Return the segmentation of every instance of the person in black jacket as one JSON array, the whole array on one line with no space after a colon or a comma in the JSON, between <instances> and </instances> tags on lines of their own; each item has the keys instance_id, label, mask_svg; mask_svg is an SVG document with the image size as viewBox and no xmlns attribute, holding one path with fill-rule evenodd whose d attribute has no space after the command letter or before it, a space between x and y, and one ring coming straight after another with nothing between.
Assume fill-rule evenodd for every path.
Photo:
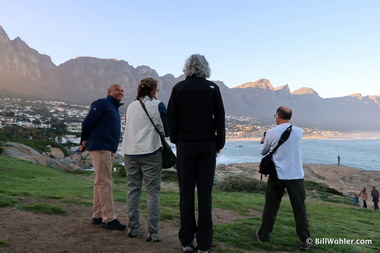
<instances>
[{"instance_id":1,"label":"person in black jacket","mask_svg":"<svg viewBox=\"0 0 380 253\"><path fill-rule=\"evenodd\" d=\"M124 92L120 85L114 84L108 88L108 94L106 98L96 100L92 104L89 112L82 124L81 145L78 150L82 152L87 149L89 151L93 166L94 166L95 176L93 192L93 203L92 224L99 224L104 228L120 230L124 230L127 226L120 223L116 216L114 208L112 188L112 170L114 162L115 153L116 153L120 137L121 127L120 116L118 108L123 104L119 102L123 99Z\"/></svg>"},{"instance_id":2,"label":"person in black jacket","mask_svg":"<svg viewBox=\"0 0 380 253\"><path fill-rule=\"evenodd\" d=\"M178 83L174 86L169 100L167 112L167 122L169 131L170 141L176 144L177 150L177 170L180 192L181 227L179 232L179 236L184 252L193 252L194 246L193 242L195 235L198 245L198 252L208 252L211 247L213 235L212 215L211 211L212 203L212 191L216 162L216 156L225 145L225 111L219 87L213 82L206 80L210 75L209 65L204 56L196 54L188 58L183 69L186 79ZM195 207L194 194L195 187L197 187L198 195L198 224L197 224L194 211Z\"/></svg>"},{"instance_id":3,"label":"person in black jacket","mask_svg":"<svg viewBox=\"0 0 380 253\"><path fill-rule=\"evenodd\" d=\"M376 191L376 187L373 187L372 192L371 190L371 195L373 199L374 205L374 210L379 210L379 204L378 206L379 200L379 193L377 189Z\"/></svg>"}]
</instances>

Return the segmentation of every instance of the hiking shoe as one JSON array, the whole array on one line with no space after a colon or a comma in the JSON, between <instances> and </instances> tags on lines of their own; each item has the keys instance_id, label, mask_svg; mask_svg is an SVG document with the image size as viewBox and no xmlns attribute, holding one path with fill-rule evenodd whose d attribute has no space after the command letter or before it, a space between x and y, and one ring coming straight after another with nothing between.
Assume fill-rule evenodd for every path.
<instances>
[{"instance_id":1,"label":"hiking shoe","mask_svg":"<svg viewBox=\"0 0 380 253\"><path fill-rule=\"evenodd\" d=\"M194 249L194 247L193 243L191 243L183 247L183 252L188 253L193 253Z\"/></svg>"},{"instance_id":2,"label":"hiking shoe","mask_svg":"<svg viewBox=\"0 0 380 253\"><path fill-rule=\"evenodd\" d=\"M196 251L199 253L209 253L210 250L203 251L201 250Z\"/></svg>"},{"instance_id":3,"label":"hiking shoe","mask_svg":"<svg viewBox=\"0 0 380 253\"><path fill-rule=\"evenodd\" d=\"M160 242L161 240L160 236L156 233L152 233L154 234L149 234L146 240L148 242Z\"/></svg>"},{"instance_id":4,"label":"hiking shoe","mask_svg":"<svg viewBox=\"0 0 380 253\"><path fill-rule=\"evenodd\" d=\"M263 237L260 237L259 232L260 231L256 231L255 236L257 240L257 241L265 243L263 242L267 242L268 241L261 238Z\"/></svg>"},{"instance_id":5,"label":"hiking shoe","mask_svg":"<svg viewBox=\"0 0 380 253\"><path fill-rule=\"evenodd\" d=\"M103 222L101 223L101 227L104 228L118 230L122 230L126 229L127 226L120 223L118 219L116 219L109 222Z\"/></svg>"},{"instance_id":6,"label":"hiking shoe","mask_svg":"<svg viewBox=\"0 0 380 253\"><path fill-rule=\"evenodd\" d=\"M136 231L130 230L127 234L128 237L135 238L143 235L142 234L142 233L138 231Z\"/></svg>"},{"instance_id":7,"label":"hiking shoe","mask_svg":"<svg viewBox=\"0 0 380 253\"><path fill-rule=\"evenodd\" d=\"M299 247L300 251L309 251L310 249L311 244L307 244L306 242L301 242L300 246Z\"/></svg>"},{"instance_id":8,"label":"hiking shoe","mask_svg":"<svg viewBox=\"0 0 380 253\"><path fill-rule=\"evenodd\" d=\"M102 222L102 218L92 218L92 222L91 223L96 225L100 225Z\"/></svg>"}]
</instances>

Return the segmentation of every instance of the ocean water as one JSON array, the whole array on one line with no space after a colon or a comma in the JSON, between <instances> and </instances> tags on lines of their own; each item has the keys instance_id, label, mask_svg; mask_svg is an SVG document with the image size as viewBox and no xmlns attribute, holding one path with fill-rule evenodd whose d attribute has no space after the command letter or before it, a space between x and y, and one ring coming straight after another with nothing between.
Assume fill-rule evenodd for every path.
<instances>
[{"instance_id":1,"label":"ocean water","mask_svg":"<svg viewBox=\"0 0 380 253\"><path fill-rule=\"evenodd\" d=\"M337 155L341 157L340 165L355 167L367 170L380 170L380 139L342 139L338 140L326 139L302 139L302 155L303 163L338 164ZM259 146L259 140L232 140L226 142L226 145L217 158L217 164L245 163L250 162L259 162L262 157L258 152Z\"/></svg>"}]
</instances>

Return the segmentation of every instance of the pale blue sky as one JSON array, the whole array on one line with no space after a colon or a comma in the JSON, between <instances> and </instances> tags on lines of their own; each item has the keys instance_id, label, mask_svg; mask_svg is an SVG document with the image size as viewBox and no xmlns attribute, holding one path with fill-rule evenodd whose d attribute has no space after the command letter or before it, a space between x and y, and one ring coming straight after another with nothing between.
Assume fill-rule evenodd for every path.
<instances>
[{"instance_id":1,"label":"pale blue sky","mask_svg":"<svg viewBox=\"0 0 380 253\"><path fill-rule=\"evenodd\" d=\"M110 0L106 1L70 0L63 1L41 0L0 0L0 24L12 40L18 36L30 46L43 54L49 55L54 63L58 65L78 56L90 56L100 58L113 58L126 61L134 67L146 65L156 70L160 76L170 73L177 77L181 74L185 58L194 53L203 54L209 61L212 72L210 79L222 81L231 88L244 83L264 78L269 79L274 87L288 84L291 91L304 87L310 87L317 91L322 98L338 97L356 93L364 95L380 95L380 1L336 0L260 0L233 1L223 0L194 0L190 1L172 0Z\"/></svg>"}]
</instances>

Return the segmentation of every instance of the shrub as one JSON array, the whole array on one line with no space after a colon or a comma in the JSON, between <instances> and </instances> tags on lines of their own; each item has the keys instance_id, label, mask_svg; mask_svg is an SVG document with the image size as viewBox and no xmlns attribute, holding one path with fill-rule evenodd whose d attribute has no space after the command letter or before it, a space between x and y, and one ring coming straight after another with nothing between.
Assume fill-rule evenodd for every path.
<instances>
[{"instance_id":1,"label":"shrub","mask_svg":"<svg viewBox=\"0 0 380 253\"><path fill-rule=\"evenodd\" d=\"M240 176L229 176L221 181L221 182L217 184L216 189L223 191L230 191L239 192L244 191L248 192L261 191L265 191L266 189L266 183L262 181L252 178L248 178Z\"/></svg>"},{"instance_id":2,"label":"shrub","mask_svg":"<svg viewBox=\"0 0 380 253\"><path fill-rule=\"evenodd\" d=\"M343 193L342 193L337 190L333 188L328 187L326 184L319 183L312 181L305 181L305 184L306 190L310 190L310 191L314 190L318 192L323 192L335 195L343 196Z\"/></svg>"},{"instance_id":3,"label":"shrub","mask_svg":"<svg viewBox=\"0 0 380 253\"><path fill-rule=\"evenodd\" d=\"M119 177L126 177L126 173L124 165L116 163L114 165L115 169L116 167L116 172Z\"/></svg>"},{"instance_id":4,"label":"shrub","mask_svg":"<svg viewBox=\"0 0 380 253\"><path fill-rule=\"evenodd\" d=\"M162 172L162 176L161 180L167 182L178 182L177 173L176 171L167 170L163 170Z\"/></svg>"}]
</instances>

